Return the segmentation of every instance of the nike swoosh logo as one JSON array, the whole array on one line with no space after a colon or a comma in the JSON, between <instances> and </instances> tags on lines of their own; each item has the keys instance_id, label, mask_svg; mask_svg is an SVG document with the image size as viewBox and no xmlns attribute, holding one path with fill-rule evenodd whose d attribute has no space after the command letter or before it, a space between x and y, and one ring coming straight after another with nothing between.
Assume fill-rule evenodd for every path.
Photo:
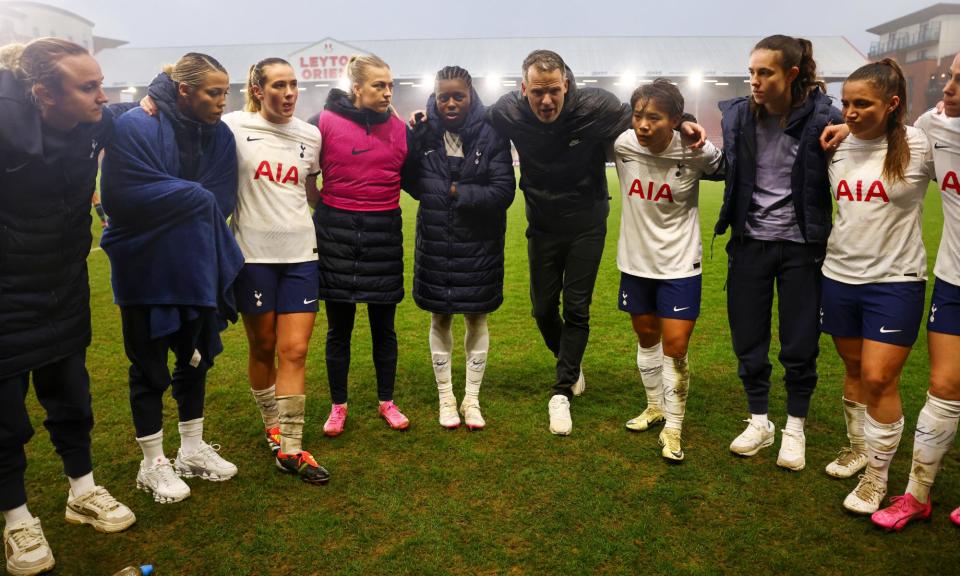
<instances>
[{"instance_id":1,"label":"nike swoosh logo","mask_svg":"<svg viewBox=\"0 0 960 576\"><path fill-rule=\"evenodd\" d=\"M880 329L880 333L886 334L889 333L898 333L903 331L900 329L886 329L883 325Z\"/></svg>"},{"instance_id":2,"label":"nike swoosh logo","mask_svg":"<svg viewBox=\"0 0 960 576\"><path fill-rule=\"evenodd\" d=\"M359 150L353 147L352 151L352 155L358 155L367 152L368 152L373 149L371 148Z\"/></svg>"},{"instance_id":3,"label":"nike swoosh logo","mask_svg":"<svg viewBox=\"0 0 960 576\"><path fill-rule=\"evenodd\" d=\"M623 158L622 161L622 163L626 163L634 161L633 160L629 158Z\"/></svg>"},{"instance_id":4,"label":"nike swoosh logo","mask_svg":"<svg viewBox=\"0 0 960 576\"><path fill-rule=\"evenodd\" d=\"M304 299L303 302L304 305L308 305L313 303L317 301L319 299L314 299L310 300Z\"/></svg>"},{"instance_id":5,"label":"nike swoosh logo","mask_svg":"<svg viewBox=\"0 0 960 576\"><path fill-rule=\"evenodd\" d=\"M435 151L436 150L432 149L425 152L424 151L424 156L427 156Z\"/></svg>"},{"instance_id":6,"label":"nike swoosh logo","mask_svg":"<svg viewBox=\"0 0 960 576\"><path fill-rule=\"evenodd\" d=\"M581 143L582 140L580 139L574 139L569 142L569 147L573 147Z\"/></svg>"},{"instance_id":7,"label":"nike swoosh logo","mask_svg":"<svg viewBox=\"0 0 960 576\"><path fill-rule=\"evenodd\" d=\"M674 305L673 310L674 312L678 312L690 309L690 306L679 308L675 306Z\"/></svg>"},{"instance_id":8,"label":"nike swoosh logo","mask_svg":"<svg viewBox=\"0 0 960 576\"><path fill-rule=\"evenodd\" d=\"M29 161L26 162L18 166L11 168L7 168L5 172L10 173L16 172L20 170L29 164Z\"/></svg>"},{"instance_id":9,"label":"nike swoosh logo","mask_svg":"<svg viewBox=\"0 0 960 576\"><path fill-rule=\"evenodd\" d=\"M248 136L247 135L246 141L250 142L262 140L264 138L252 138Z\"/></svg>"},{"instance_id":10,"label":"nike swoosh logo","mask_svg":"<svg viewBox=\"0 0 960 576\"><path fill-rule=\"evenodd\" d=\"M839 159L835 159L831 160L831 164L834 164L840 161L844 160L844 158L837 158Z\"/></svg>"},{"instance_id":11,"label":"nike swoosh logo","mask_svg":"<svg viewBox=\"0 0 960 576\"><path fill-rule=\"evenodd\" d=\"M944 149L949 148L951 147L946 145L942 145L939 143L935 143L934 146L935 149Z\"/></svg>"}]
</instances>

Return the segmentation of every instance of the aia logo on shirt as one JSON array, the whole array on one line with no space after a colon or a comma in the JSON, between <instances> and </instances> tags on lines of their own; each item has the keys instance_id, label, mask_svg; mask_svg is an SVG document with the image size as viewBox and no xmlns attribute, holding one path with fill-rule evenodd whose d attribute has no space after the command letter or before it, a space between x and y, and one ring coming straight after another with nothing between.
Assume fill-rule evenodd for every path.
<instances>
[{"instance_id":1,"label":"aia logo on shirt","mask_svg":"<svg viewBox=\"0 0 960 576\"><path fill-rule=\"evenodd\" d=\"M865 202L869 202L875 199L880 199L884 203L890 203L882 181L876 180L869 184L864 194L864 181L858 179L855 183L855 188L852 192L850 185L847 180L841 180L837 186L836 191L836 200L839 202L842 198L848 201Z\"/></svg>"},{"instance_id":2,"label":"aia logo on shirt","mask_svg":"<svg viewBox=\"0 0 960 576\"><path fill-rule=\"evenodd\" d=\"M941 190L945 192L948 190L953 190L955 193L960 194L960 181L955 171L949 171L944 176Z\"/></svg>"},{"instance_id":3,"label":"aia logo on shirt","mask_svg":"<svg viewBox=\"0 0 960 576\"><path fill-rule=\"evenodd\" d=\"M283 183L291 182L295 184L299 184L299 174L296 166L291 166L284 175L283 168L283 163L278 163L275 169L268 161L264 160L259 165L253 178L255 181L262 177L268 179L272 182Z\"/></svg>"},{"instance_id":4,"label":"aia logo on shirt","mask_svg":"<svg viewBox=\"0 0 960 576\"><path fill-rule=\"evenodd\" d=\"M628 197L632 196L636 194L642 199L658 202L662 200L672 203L674 202L670 186L666 183L662 184L657 188L655 183L651 181L644 185L639 179L635 179L632 184L628 193ZM655 187L657 189L654 194Z\"/></svg>"}]
</instances>

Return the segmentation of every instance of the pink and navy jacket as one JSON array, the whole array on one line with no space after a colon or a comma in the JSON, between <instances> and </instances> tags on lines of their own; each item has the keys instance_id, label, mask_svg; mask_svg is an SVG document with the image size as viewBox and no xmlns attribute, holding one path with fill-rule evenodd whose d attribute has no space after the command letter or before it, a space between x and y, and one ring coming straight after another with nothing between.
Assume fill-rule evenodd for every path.
<instances>
[{"instance_id":1,"label":"pink and navy jacket","mask_svg":"<svg viewBox=\"0 0 960 576\"><path fill-rule=\"evenodd\" d=\"M405 124L390 113L379 114L370 110L358 110L343 91L335 89L329 93L326 105L317 122L324 141L320 161L323 178L321 201L314 213L318 249L319 297L326 301L360 303L394 304L401 301L404 293L403 279L402 219L399 204L402 175L412 171L407 160L411 146Z\"/></svg>"},{"instance_id":2,"label":"pink and navy jacket","mask_svg":"<svg viewBox=\"0 0 960 576\"><path fill-rule=\"evenodd\" d=\"M358 110L350 101L345 92L336 95L332 93L325 110L320 114L318 123L323 143L320 159L323 177L321 200L327 206L344 210L368 212L398 209L401 187L401 173L408 153L407 130L403 121L389 113L379 114L369 110Z\"/></svg>"}]
</instances>

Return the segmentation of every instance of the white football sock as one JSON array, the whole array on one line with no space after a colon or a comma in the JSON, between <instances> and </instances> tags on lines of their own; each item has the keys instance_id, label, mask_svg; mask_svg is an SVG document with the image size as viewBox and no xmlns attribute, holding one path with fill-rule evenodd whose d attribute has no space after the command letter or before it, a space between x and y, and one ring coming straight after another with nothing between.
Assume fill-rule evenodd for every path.
<instances>
[{"instance_id":1,"label":"white football sock","mask_svg":"<svg viewBox=\"0 0 960 576\"><path fill-rule=\"evenodd\" d=\"M26 503L18 507L3 511L4 520L7 526L19 522L29 520L33 517L29 511Z\"/></svg>"},{"instance_id":2,"label":"white football sock","mask_svg":"<svg viewBox=\"0 0 960 576\"><path fill-rule=\"evenodd\" d=\"M751 414L750 422L766 431L769 427L768 413L762 414Z\"/></svg>"},{"instance_id":3,"label":"white football sock","mask_svg":"<svg viewBox=\"0 0 960 576\"><path fill-rule=\"evenodd\" d=\"M478 402L478 396L486 367L489 347L489 334L486 314L464 314L465 326L464 346L466 355L466 377L464 401Z\"/></svg>"},{"instance_id":4,"label":"white football sock","mask_svg":"<svg viewBox=\"0 0 960 576\"><path fill-rule=\"evenodd\" d=\"M868 462L866 473L870 474L886 483L888 478L889 468L900 442L904 424L904 420L902 416L895 422L887 424L876 422L867 411L865 415L864 432L867 450Z\"/></svg>"},{"instance_id":5,"label":"white football sock","mask_svg":"<svg viewBox=\"0 0 960 576\"><path fill-rule=\"evenodd\" d=\"M265 429L270 429L279 426L278 411L277 402L275 394L276 388L274 384L268 388L262 390L258 390L251 388L251 392L259 409Z\"/></svg>"},{"instance_id":6,"label":"white football sock","mask_svg":"<svg viewBox=\"0 0 960 576\"><path fill-rule=\"evenodd\" d=\"M662 409L663 403L663 390L662 371L664 362L661 343L659 341L655 346L647 348L642 347L638 342L636 361L641 381L645 391L647 402L647 406Z\"/></svg>"},{"instance_id":7,"label":"white football sock","mask_svg":"<svg viewBox=\"0 0 960 576\"><path fill-rule=\"evenodd\" d=\"M70 485L70 490L75 498L92 490L96 487L92 471L78 478L67 477Z\"/></svg>"},{"instance_id":8,"label":"white football sock","mask_svg":"<svg viewBox=\"0 0 960 576\"><path fill-rule=\"evenodd\" d=\"M431 314L431 324L429 338L433 367L440 400L453 399L452 373L451 358L453 345L452 334L452 316L444 314Z\"/></svg>"},{"instance_id":9,"label":"white football sock","mask_svg":"<svg viewBox=\"0 0 960 576\"><path fill-rule=\"evenodd\" d=\"M143 453L145 465L149 467L154 465L166 459L163 451L163 431L161 430L156 433L148 436L135 438Z\"/></svg>"},{"instance_id":10,"label":"white football sock","mask_svg":"<svg viewBox=\"0 0 960 576\"><path fill-rule=\"evenodd\" d=\"M178 427L181 439L181 453L184 455L189 455L200 449L202 445L203 424L204 418L202 417L192 420L178 423Z\"/></svg>"},{"instance_id":11,"label":"white football sock","mask_svg":"<svg viewBox=\"0 0 960 576\"><path fill-rule=\"evenodd\" d=\"M911 470L906 492L911 494L921 503L928 503L930 490L933 484L944 456L954 443L960 417L960 401L943 400L928 393L926 402L919 414L915 435Z\"/></svg>"},{"instance_id":12,"label":"white football sock","mask_svg":"<svg viewBox=\"0 0 960 576\"><path fill-rule=\"evenodd\" d=\"M296 454L302 452L302 440L305 417L305 395L278 396L277 400L279 415L279 424L281 436L281 453L289 455Z\"/></svg>"},{"instance_id":13,"label":"white football sock","mask_svg":"<svg viewBox=\"0 0 960 576\"><path fill-rule=\"evenodd\" d=\"M864 420L866 412L866 405L844 398L842 398L843 408L849 442L851 450L858 454L866 454L866 448L864 434Z\"/></svg>"},{"instance_id":14,"label":"white football sock","mask_svg":"<svg viewBox=\"0 0 960 576\"><path fill-rule=\"evenodd\" d=\"M690 374L688 360L688 355L678 358L662 357L663 410L665 418L665 428L681 429L684 416L690 381Z\"/></svg>"},{"instance_id":15,"label":"white football sock","mask_svg":"<svg viewBox=\"0 0 960 576\"><path fill-rule=\"evenodd\" d=\"M804 433L804 428L805 418L802 418L788 415L785 430L802 434Z\"/></svg>"}]
</instances>

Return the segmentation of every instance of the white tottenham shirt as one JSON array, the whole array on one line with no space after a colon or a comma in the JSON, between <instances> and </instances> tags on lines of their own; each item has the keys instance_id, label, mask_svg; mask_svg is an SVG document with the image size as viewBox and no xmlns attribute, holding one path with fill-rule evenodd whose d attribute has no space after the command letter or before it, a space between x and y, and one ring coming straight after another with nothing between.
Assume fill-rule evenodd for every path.
<instances>
[{"instance_id":1,"label":"white tottenham shirt","mask_svg":"<svg viewBox=\"0 0 960 576\"><path fill-rule=\"evenodd\" d=\"M926 281L926 256L921 233L923 199L929 182L933 176L933 164L927 139L922 131L913 127L906 127L906 134L910 155L902 181L892 182L881 177L887 150L887 139L883 137L867 141L849 135L829 160L829 177L837 207L837 216L827 244L827 251L822 270L825 277L850 284L915 281Z\"/></svg>"},{"instance_id":2,"label":"white tottenham shirt","mask_svg":"<svg viewBox=\"0 0 960 576\"><path fill-rule=\"evenodd\" d=\"M917 120L915 125L924 131L930 144L941 194L944 219L942 234L934 271L936 277L951 284L960 286L960 117L950 118L943 114L936 114L932 111L928 111Z\"/></svg>"},{"instance_id":3,"label":"white tottenham shirt","mask_svg":"<svg viewBox=\"0 0 960 576\"><path fill-rule=\"evenodd\" d=\"M634 276L656 279L679 279L701 274L702 249L698 207L700 178L704 175L714 175L722 166L722 152L708 141L699 151L685 148L678 133L674 132L673 139L663 152L655 155L639 143L633 129L628 129L617 138L614 148L622 200L621 224L618 245L617 264L620 271Z\"/></svg>"},{"instance_id":4,"label":"white tottenham shirt","mask_svg":"<svg viewBox=\"0 0 960 576\"><path fill-rule=\"evenodd\" d=\"M237 111L225 115L221 118L233 132L237 147L239 180L237 204L231 220L231 227L247 263L298 263L317 259L317 244L305 187L307 177L320 172L319 159L321 136L318 128L296 118L285 124L272 124L256 112Z\"/></svg>"}]
</instances>

